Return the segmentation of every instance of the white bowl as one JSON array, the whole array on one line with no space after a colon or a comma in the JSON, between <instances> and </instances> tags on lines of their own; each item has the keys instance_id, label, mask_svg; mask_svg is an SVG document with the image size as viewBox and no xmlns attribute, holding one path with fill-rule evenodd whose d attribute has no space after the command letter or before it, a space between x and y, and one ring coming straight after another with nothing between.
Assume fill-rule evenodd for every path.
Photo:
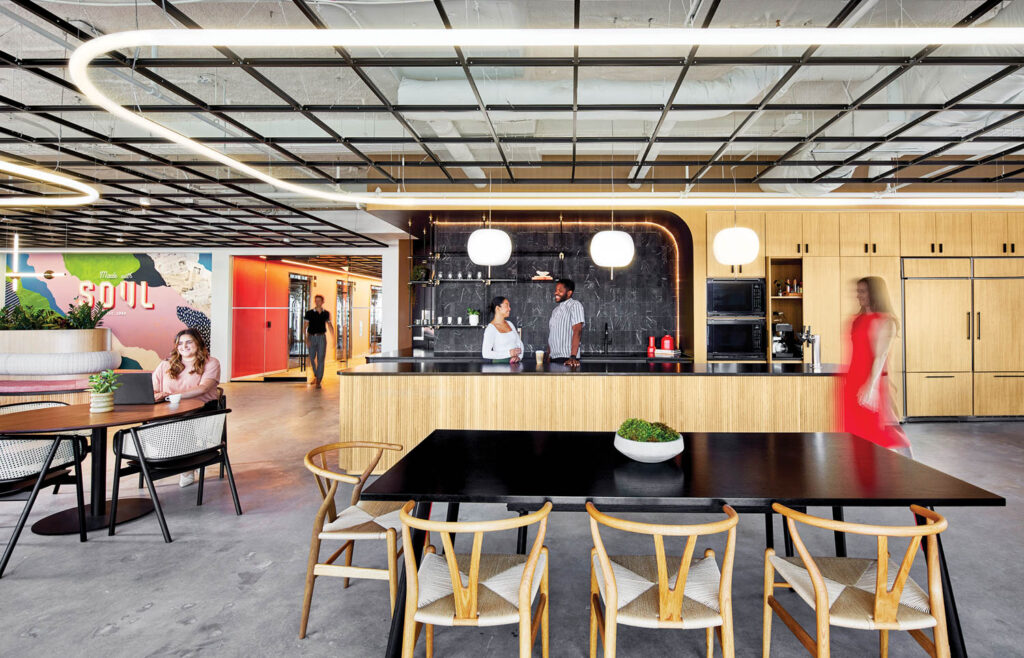
<instances>
[{"instance_id":1,"label":"white bowl","mask_svg":"<svg viewBox=\"0 0 1024 658\"><path fill-rule=\"evenodd\" d=\"M537 270L536 273L537 276L545 277L549 275L551 273L548 271L541 271Z\"/></svg>"},{"instance_id":2,"label":"white bowl","mask_svg":"<svg viewBox=\"0 0 1024 658\"><path fill-rule=\"evenodd\" d=\"M616 432L613 446L621 453L633 460L645 463L659 463L673 458L681 453L684 449L684 440L680 433L678 440L663 442L638 442L624 438Z\"/></svg>"}]
</instances>

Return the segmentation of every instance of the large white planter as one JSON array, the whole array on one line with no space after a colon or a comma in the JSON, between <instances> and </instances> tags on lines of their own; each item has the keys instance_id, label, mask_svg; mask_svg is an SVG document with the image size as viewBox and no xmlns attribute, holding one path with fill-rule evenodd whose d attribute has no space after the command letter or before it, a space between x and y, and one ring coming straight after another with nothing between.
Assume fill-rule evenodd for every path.
<instances>
[{"instance_id":1,"label":"large white planter","mask_svg":"<svg viewBox=\"0 0 1024 658\"><path fill-rule=\"evenodd\" d=\"M658 463L674 458L684 450L684 440L680 433L678 440L663 442L640 442L627 439L621 436L616 432L613 446L621 453L633 460L645 463Z\"/></svg>"},{"instance_id":2,"label":"large white planter","mask_svg":"<svg viewBox=\"0 0 1024 658\"><path fill-rule=\"evenodd\" d=\"M120 354L112 350L110 330L106 328L80 330L34 330L20 331L14 330L0 331L0 379L74 379L108 369L117 368L120 364Z\"/></svg>"}]
</instances>

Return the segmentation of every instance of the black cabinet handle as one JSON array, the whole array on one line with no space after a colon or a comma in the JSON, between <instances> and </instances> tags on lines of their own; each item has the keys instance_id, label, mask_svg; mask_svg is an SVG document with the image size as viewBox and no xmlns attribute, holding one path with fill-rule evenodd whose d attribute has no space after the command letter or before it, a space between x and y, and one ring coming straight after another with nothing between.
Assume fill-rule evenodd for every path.
<instances>
[{"instance_id":1,"label":"black cabinet handle","mask_svg":"<svg viewBox=\"0 0 1024 658\"><path fill-rule=\"evenodd\" d=\"M730 266L730 273L735 273L735 266Z\"/></svg>"},{"instance_id":2,"label":"black cabinet handle","mask_svg":"<svg viewBox=\"0 0 1024 658\"><path fill-rule=\"evenodd\" d=\"M943 251L943 243L939 243L939 252L942 253Z\"/></svg>"},{"instance_id":3,"label":"black cabinet handle","mask_svg":"<svg viewBox=\"0 0 1024 658\"><path fill-rule=\"evenodd\" d=\"M741 273L742 275L743 270L743 266L741 265L739 265L738 268L739 273Z\"/></svg>"},{"instance_id":4,"label":"black cabinet handle","mask_svg":"<svg viewBox=\"0 0 1024 658\"><path fill-rule=\"evenodd\" d=\"M994 375L995 378L1024 378L1024 375L1018 375Z\"/></svg>"},{"instance_id":5,"label":"black cabinet handle","mask_svg":"<svg viewBox=\"0 0 1024 658\"><path fill-rule=\"evenodd\" d=\"M976 337L977 341L981 339L981 313L977 311L977 320Z\"/></svg>"},{"instance_id":6,"label":"black cabinet handle","mask_svg":"<svg viewBox=\"0 0 1024 658\"><path fill-rule=\"evenodd\" d=\"M1007 243L1003 243L1002 248L1003 253L1007 253Z\"/></svg>"},{"instance_id":7,"label":"black cabinet handle","mask_svg":"<svg viewBox=\"0 0 1024 658\"><path fill-rule=\"evenodd\" d=\"M872 253L876 253L877 251L877 245L876 243L872 243Z\"/></svg>"},{"instance_id":8,"label":"black cabinet handle","mask_svg":"<svg viewBox=\"0 0 1024 658\"><path fill-rule=\"evenodd\" d=\"M951 379L955 377L952 375L926 375L925 378L930 379Z\"/></svg>"},{"instance_id":9,"label":"black cabinet handle","mask_svg":"<svg viewBox=\"0 0 1024 658\"><path fill-rule=\"evenodd\" d=\"M868 243L864 243L864 253L868 253Z\"/></svg>"},{"instance_id":10,"label":"black cabinet handle","mask_svg":"<svg viewBox=\"0 0 1024 658\"><path fill-rule=\"evenodd\" d=\"M971 330L972 326L971 319L971 311L966 312L967 320L967 340L971 340Z\"/></svg>"},{"instance_id":11,"label":"black cabinet handle","mask_svg":"<svg viewBox=\"0 0 1024 658\"><path fill-rule=\"evenodd\" d=\"M266 328L270 328L271 326L271 321L267 321L266 324Z\"/></svg>"},{"instance_id":12,"label":"black cabinet handle","mask_svg":"<svg viewBox=\"0 0 1024 658\"><path fill-rule=\"evenodd\" d=\"M931 253L934 253L935 251L935 244L933 243L931 243Z\"/></svg>"},{"instance_id":13,"label":"black cabinet handle","mask_svg":"<svg viewBox=\"0 0 1024 658\"><path fill-rule=\"evenodd\" d=\"M1015 243L1011 243L1011 253L1015 253Z\"/></svg>"},{"instance_id":14,"label":"black cabinet handle","mask_svg":"<svg viewBox=\"0 0 1024 658\"><path fill-rule=\"evenodd\" d=\"M801 253L801 247L800 243L798 243L796 244L797 248L797 252L798 254Z\"/></svg>"},{"instance_id":15,"label":"black cabinet handle","mask_svg":"<svg viewBox=\"0 0 1024 658\"><path fill-rule=\"evenodd\" d=\"M805 243L805 253L809 253L809 243Z\"/></svg>"}]
</instances>

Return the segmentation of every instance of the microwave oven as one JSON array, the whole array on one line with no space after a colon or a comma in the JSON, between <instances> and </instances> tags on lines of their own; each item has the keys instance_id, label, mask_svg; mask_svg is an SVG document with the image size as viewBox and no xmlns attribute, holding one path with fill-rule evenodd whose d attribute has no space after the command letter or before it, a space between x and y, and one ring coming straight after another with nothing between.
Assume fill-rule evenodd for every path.
<instances>
[{"instance_id":1,"label":"microwave oven","mask_svg":"<svg viewBox=\"0 0 1024 658\"><path fill-rule=\"evenodd\" d=\"M764 316L766 312L766 284L764 278L752 279L726 278L728 279L708 278L707 283L707 316L712 317L743 316Z\"/></svg>"},{"instance_id":2,"label":"microwave oven","mask_svg":"<svg viewBox=\"0 0 1024 658\"><path fill-rule=\"evenodd\" d=\"M707 325L707 360L765 360L767 347L766 338L766 324L764 319L709 319Z\"/></svg>"}]
</instances>

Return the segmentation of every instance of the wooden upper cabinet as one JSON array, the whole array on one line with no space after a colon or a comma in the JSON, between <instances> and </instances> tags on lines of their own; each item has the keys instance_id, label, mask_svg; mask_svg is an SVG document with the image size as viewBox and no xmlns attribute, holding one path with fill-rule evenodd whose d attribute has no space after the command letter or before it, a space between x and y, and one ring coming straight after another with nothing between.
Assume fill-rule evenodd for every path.
<instances>
[{"instance_id":1,"label":"wooden upper cabinet","mask_svg":"<svg viewBox=\"0 0 1024 658\"><path fill-rule=\"evenodd\" d=\"M804 212L802 216L803 240L803 255L815 257L839 256L839 214L835 212Z\"/></svg>"},{"instance_id":2,"label":"wooden upper cabinet","mask_svg":"<svg viewBox=\"0 0 1024 658\"><path fill-rule=\"evenodd\" d=\"M870 232L870 256L901 256L900 216L895 212L874 212L869 214Z\"/></svg>"},{"instance_id":3,"label":"wooden upper cabinet","mask_svg":"<svg viewBox=\"0 0 1024 658\"><path fill-rule=\"evenodd\" d=\"M901 256L928 256L939 255L937 241L935 237L935 212L902 212L900 216L900 234Z\"/></svg>"},{"instance_id":4,"label":"wooden upper cabinet","mask_svg":"<svg viewBox=\"0 0 1024 658\"><path fill-rule=\"evenodd\" d=\"M1007 237L1011 256L1024 256L1024 213L1020 212L1006 212Z\"/></svg>"},{"instance_id":5,"label":"wooden upper cabinet","mask_svg":"<svg viewBox=\"0 0 1024 658\"><path fill-rule=\"evenodd\" d=\"M799 257L803 255L804 225L802 217L803 213L790 211L780 212L765 212L765 235L766 253L768 257Z\"/></svg>"},{"instance_id":6,"label":"wooden upper cabinet","mask_svg":"<svg viewBox=\"0 0 1024 658\"><path fill-rule=\"evenodd\" d=\"M870 213L866 212L842 212L839 217L840 227L840 256L868 256L870 251L871 234Z\"/></svg>"},{"instance_id":7,"label":"wooden upper cabinet","mask_svg":"<svg viewBox=\"0 0 1024 658\"><path fill-rule=\"evenodd\" d=\"M949 256L972 256L972 212L935 212L935 240L938 244L937 248L940 255Z\"/></svg>"},{"instance_id":8,"label":"wooden upper cabinet","mask_svg":"<svg viewBox=\"0 0 1024 658\"><path fill-rule=\"evenodd\" d=\"M765 273L765 213L758 211L742 211L734 213L733 211L707 211L706 216L707 238L707 274L708 278L727 277L763 277ZM758 236L760 247L759 253L753 262L740 266L723 265L715 259L713 251L713 241L718 231L735 226L751 228Z\"/></svg>"},{"instance_id":9,"label":"wooden upper cabinet","mask_svg":"<svg viewBox=\"0 0 1024 658\"><path fill-rule=\"evenodd\" d=\"M974 212L972 216L972 252L974 256L996 256L1009 255L1010 246L1008 242L1006 213L996 212Z\"/></svg>"}]
</instances>

